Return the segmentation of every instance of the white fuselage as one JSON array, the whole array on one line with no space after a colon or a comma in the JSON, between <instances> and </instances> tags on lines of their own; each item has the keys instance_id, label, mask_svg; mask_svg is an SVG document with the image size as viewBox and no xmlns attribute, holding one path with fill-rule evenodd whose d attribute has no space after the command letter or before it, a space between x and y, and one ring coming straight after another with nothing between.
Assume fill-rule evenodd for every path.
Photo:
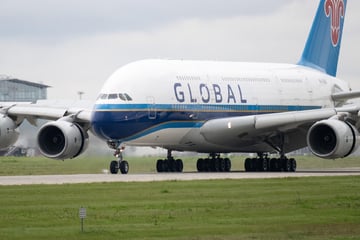
<instances>
[{"instance_id":1,"label":"white fuselage","mask_svg":"<svg viewBox=\"0 0 360 240\"><path fill-rule=\"evenodd\" d=\"M131 145L159 146L176 150L185 150L205 152L212 151L217 147L208 143L198 134L198 130L205 121L216 118L291 111L297 111L321 108L333 107L334 103L331 98L332 93L350 90L347 83L311 68L290 64L246 63L238 62L196 61L171 60L144 60L129 64L119 69L107 80L95 105L92 119L93 131L99 136L109 141L117 141ZM251 151L254 147L240 146L235 149L215 149L220 152L237 151Z\"/></svg>"}]
</instances>

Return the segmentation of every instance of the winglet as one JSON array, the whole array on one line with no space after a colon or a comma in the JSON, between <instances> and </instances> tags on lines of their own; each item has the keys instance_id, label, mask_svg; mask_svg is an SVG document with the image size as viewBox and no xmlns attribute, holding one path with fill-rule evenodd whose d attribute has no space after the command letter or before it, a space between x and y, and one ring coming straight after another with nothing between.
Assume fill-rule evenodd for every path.
<instances>
[{"instance_id":1,"label":"winglet","mask_svg":"<svg viewBox=\"0 0 360 240\"><path fill-rule=\"evenodd\" d=\"M342 36L342 33L345 15L347 0L321 0L307 41L301 58L298 64L301 65L306 66L320 70L332 76L336 76L338 60Z\"/></svg>"}]
</instances>

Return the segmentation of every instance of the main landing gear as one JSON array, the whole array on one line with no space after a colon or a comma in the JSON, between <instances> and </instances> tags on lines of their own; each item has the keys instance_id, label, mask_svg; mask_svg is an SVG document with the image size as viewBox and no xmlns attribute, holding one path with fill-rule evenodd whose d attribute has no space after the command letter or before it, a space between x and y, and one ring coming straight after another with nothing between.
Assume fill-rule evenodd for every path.
<instances>
[{"instance_id":1,"label":"main landing gear","mask_svg":"<svg viewBox=\"0 0 360 240\"><path fill-rule=\"evenodd\" d=\"M220 154L217 154L213 153L209 155L209 158L203 159L201 158L197 160L197 168L198 172L230 172L231 168L231 160L228 158L222 158L221 159Z\"/></svg>"},{"instance_id":2,"label":"main landing gear","mask_svg":"<svg viewBox=\"0 0 360 240\"><path fill-rule=\"evenodd\" d=\"M127 174L129 170L129 165L127 161L123 160L122 152L124 149L125 148L116 149L116 150L114 154L118 159L117 161L112 161L110 164L110 170L111 174L117 174L119 171L123 174Z\"/></svg>"},{"instance_id":3,"label":"main landing gear","mask_svg":"<svg viewBox=\"0 0 360 240\"><path fill-rule=\"evenodd\" d=\"M269 171L276 172L296 172L297 164L295 159L294 158L290 158L290 159L283 155L279 158L271 158L271 159L266 155L258 154L260 155L256 158L247 158L244 165L246 173L247 172L265 172Z\"/></svg>"},{"instance_id":4,"label":"main landing gear","mask_svg":"<svg viewBox=\"0 0 360 240\"><path fill-rule=\"evenodd\" d=\"M167 157L167 158L163 160L161 159L157 160L156 166L157 172L182 172L183 170L183 161L180 159L175 160L172 155L171 152L171 150L168 150Z\"/></svg>"}]
</instances>

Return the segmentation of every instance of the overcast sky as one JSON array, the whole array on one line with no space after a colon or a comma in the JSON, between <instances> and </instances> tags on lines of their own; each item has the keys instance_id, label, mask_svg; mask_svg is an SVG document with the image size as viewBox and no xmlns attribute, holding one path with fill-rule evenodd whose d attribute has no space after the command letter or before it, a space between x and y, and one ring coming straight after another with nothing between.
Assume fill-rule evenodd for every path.
<instances>
[{"instance_id":1,"label":"overcast sky","mask_svg":"<svg viewBox=\"0 0 360 240\"><path fill-rule=\"evenodd\" d=\"M10 75L20 79L43 83L52 86L48 93L50 99L78 99L77 91L85 91L84 99L95 100L104 81L118 68L132 61L149 58L193 59L202 60L247 61L280 62L296 63L300 57L318 4L317 0L167 0L54 0L0 0L0 74ZM338 77L348 80L355 89L360 89L360 1L352 0L348 3L344 34L338 71Z\"/></svg>"}]
</instances>

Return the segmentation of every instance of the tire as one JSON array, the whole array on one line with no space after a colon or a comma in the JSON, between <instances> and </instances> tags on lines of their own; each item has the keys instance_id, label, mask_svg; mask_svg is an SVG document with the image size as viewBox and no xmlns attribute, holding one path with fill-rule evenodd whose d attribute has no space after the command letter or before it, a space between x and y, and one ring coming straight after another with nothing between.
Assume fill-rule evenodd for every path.
<instances>
[{"instance_id":1,"label":"tire","mask_svg":"<svg viewBox=\"0 0 360 240\"><path fill-rule=\"evenodd\" d=\"M212 162L213 168L211 169L215 172L220 172L221 170L221 159L219 158L214 158L213 160L212 158Z\"/></svg>"},{"instance_id":2,"label":"tire","mask_svg":"<svg viewBox=\"0 0 360 240\"><path fill-rule=\"evenodd\" d=\"M157 172L161 173L162 172L164 171L163 166L163 160L159 159L158 161L157 159L156 168Z\"/></svg>"},{"instance_id":3,"label":"tire","mask_svg":"<svg viewBox=\"0 0 360 240\"><path fill-rule=\"evenodd\" d=\"M205 163L204 165L205 160L201 158L197 160L197 168L198 172L204 172L204 167Z\"/></svg>"},{"instance_id":4,"label":"tire","mask_svg":"<svg viewBox=\"0 0 360 240\"><path fill-rule=\"evenodd\" d=\"M244 167L246 172L250 172L251 170L251 159L250 158L246 158L245 160Z\"/></svg>"},{"instance_id":5,"label":"tire","mask_svg":"<svg viewBox=\"0 0 360 240\"><path fill-rule=\"evenodd\" d=\"M274 172L279 171L278 166L278 159L274 158L273 157L270 161L270 171Z\"/></svg>"},{"instance_id":6,"label":"tire","mask_svg":"<svg viewBox=\"0 0 360 240\"><path fill-rule=\"evenodd\" d=\"M224 159L225 163L225 172L230 172L231 170L231 160L228 158L226 158Z\"/></svg>"},{"instance_id":7,"label":"tire","mask_svg":"<svg viewBox=\"0 0 360 240\"><path fill-rule=\"evenodd\" d=\"M129 170L129 165L127 161L121 161L120 163L120 167L119 167L122 174L127 174Z\"/></svg>"},{"instance_id":8,"label":"tire","mask_svg":"<svg viewBox=\"0 0 360 240\"><path fill-rule=\"evenodd\" d=\"M162 168L163 172L169 172L169 161L167 160L163 160L162 163Z\"/></svg>"},{"instance_id":9,"label":"tire","mask_svg":"<svg viewBox=\"0 0 360 240\"><path fill-rule=\"evenodd\" d=\"M225 162L226 161L222 158L219 158L219 164L220 162L219 167L219 171L221 172L225 172L226 167Z\"/></svg>"},{"instance_id":10,"label":"tire","mask_svg":"<svg viewBox=\"0 0 360 240\"><path fill-rule=\"evenodd\" d=\"M292 172L296 172L297 167L297 163L295 159L293 158L291 158L290 161L290 171Z\"/></svg>"},{"instance_id":11,"label":"tire","mask_svg":"<svg viewBox=\"0 0 360 240\"><path fill-rule=\"evenodd\" d=\"M257 165L258 167L257 161L258 163L257 158L251 158L250 165L250 171L252 172L256 172L258 168Z\"/></svg>"},{"instance_id":12,"label":"tire","mask_svg":"<svg viewBox=\"0 0 360 240\"><path fill-rule=\"evenodd\" d=\"M287 158L283 160L283 168L284 172L290 172L291 170L291 163L290 159L287 159Z\"/></svg>"},{"instance_id":13,"label":"tire","mask_svg":"<svg viewBox=\"0 0 360 240\"><path fill-rule=\"evenodd\" d=\"M113 174L117 174L119 170L118 161L112 161L110 164L110 173Z\"/></svg>"},{"instance_id":14,"label":"tire","mask_svg":"<svg viewBox=\"0 0 360 240\"><path fill-rule=\"evenodd\" d=\"M168 164L168 171L171 172L176 172L176 164L175 160L171 159L170 160L166 160Z\"/></svg>"},{"instance_id":15,"label":"tire","mask_svg":"<svg viewBox=\"0 0 360 240\"><path fill-rule=\"evenodd\" d=\"M177 159L175 162L176 167L176 171L178 172L182 172L183 170L183 161L181 159Z\"/></svg>"}]
</instances>

